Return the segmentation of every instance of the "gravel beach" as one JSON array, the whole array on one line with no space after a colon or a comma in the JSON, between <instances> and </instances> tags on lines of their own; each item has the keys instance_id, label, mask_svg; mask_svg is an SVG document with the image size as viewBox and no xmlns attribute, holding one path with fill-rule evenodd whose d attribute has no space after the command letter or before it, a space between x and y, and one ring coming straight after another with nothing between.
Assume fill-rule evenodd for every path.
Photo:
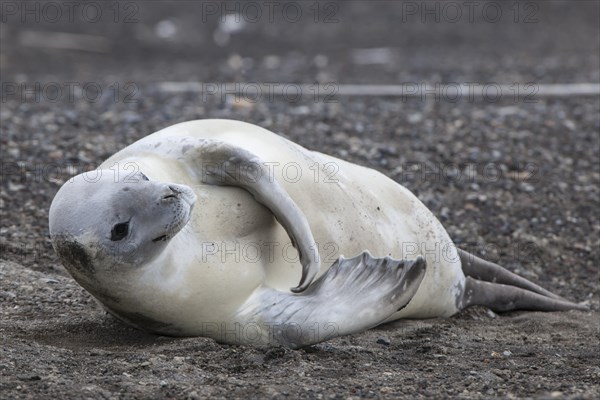
<instances>
[{"instance_id":1,"label":"gravel beach","mask_svg":"<svg viewBox=\"0 0 600 400\"><path fill-rule=\"evenodd\" d=\"M420 398L600 398L600 93L593 93L600 81L600 2L476 2L467 8L467 3L368 1L336 2L226 2L1 2L0 27L0 151L2 163L0 190L0 398L93 398ZM48 208L58 189L71 175L94 168L111 154L144 136L174 123L203 118L232 118L257 124L311 149L378 170L415 192L441 221L457 245L509 269L570 300L588 303L591 311L494 313L478 306L450 318L397 322L300 350L222 345L206 338L174 338L151 335L126 327L111 317L69 275L56 257L48 237Z\"/></svg>"}]
</instances>

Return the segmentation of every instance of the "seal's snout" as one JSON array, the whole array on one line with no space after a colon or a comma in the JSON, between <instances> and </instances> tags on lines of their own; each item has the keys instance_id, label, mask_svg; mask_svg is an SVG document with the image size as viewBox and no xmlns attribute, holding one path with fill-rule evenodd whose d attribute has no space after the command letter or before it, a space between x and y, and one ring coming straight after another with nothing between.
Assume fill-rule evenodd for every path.
<instances>
[{"instance_id":1,"label":"seal's snout","mask_svg":"<svg viewBox=\"0 0 600 400\"><path fill-rule=\"evenodd\" d=\"M197 198L195 194L191 188L185 185L175 184L170 183L163 186L160 196L161 201L169 203L175 201L182 200L189 205L193 206Z\"/></svg>"}]
</instances>

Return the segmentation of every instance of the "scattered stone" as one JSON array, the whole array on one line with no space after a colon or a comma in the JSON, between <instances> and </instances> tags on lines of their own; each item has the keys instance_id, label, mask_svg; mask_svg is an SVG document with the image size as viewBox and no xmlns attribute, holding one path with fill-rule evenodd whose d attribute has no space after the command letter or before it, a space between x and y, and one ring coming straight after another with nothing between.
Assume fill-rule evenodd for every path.
<instances>
[{"instance_id":1,"label":"scattered stone","mask_svg":"<svg viewBox=\"0 0 600 400\"><path fill-rule=\"evenodd\" d=\"M381 344L387 346L389 346L391 343L391 341L389 337L387 336L382 336L378 338L377 337L376 343Z\"/></svg>"}]
</instances>

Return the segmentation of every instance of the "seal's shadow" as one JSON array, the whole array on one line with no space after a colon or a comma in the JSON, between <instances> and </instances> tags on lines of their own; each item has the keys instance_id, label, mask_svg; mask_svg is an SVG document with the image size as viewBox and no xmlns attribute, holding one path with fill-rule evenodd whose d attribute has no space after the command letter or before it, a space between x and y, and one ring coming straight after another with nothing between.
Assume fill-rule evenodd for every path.
<instances>
[{"instance_id":1,"label":"seal's shadow","mask_svg":"<svg viewBox=\"0 0 600 400\"><path fill-rule=\"evenodd\" d=\"M109 315L105 314L94 318L81 317L67 322L50 322L27 329L23 336L41 344L49 345L79 351L85 351L94 348L113 349L119 349L135 347L140 348L166 344L178 340L178 338L162 336L149 333L129 327Z\"/></svg>"}]
</instances>

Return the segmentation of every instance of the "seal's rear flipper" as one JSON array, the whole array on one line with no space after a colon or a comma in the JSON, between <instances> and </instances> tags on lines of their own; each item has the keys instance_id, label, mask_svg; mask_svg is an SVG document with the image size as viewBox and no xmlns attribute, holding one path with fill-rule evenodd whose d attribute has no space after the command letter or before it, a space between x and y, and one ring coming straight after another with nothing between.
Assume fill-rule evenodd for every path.
<instances>
[{"instance_id":1,"label":"seal's rear flipper","mask_svg":"<svg viewBox=\"0 0 600 400\"><path fill-rule=\"evenodd\" d=\"M295 348L313 344L339 336L358 332L380 324L393 314L407 305L416 292L425 274L426 262L421 256L413 260L396 260L389 257L376 258L366 251L358 256L348 259L341 257L329 268L327 272L300 294L285 293L264 287L257 290L250 300L244 304L237 314L237 320L243 324L257 324L263 328L263 343L276 343Z\"/></svg>"},{"instance_id":2,"label":"seal's rear flipper","mask_svg":"<svg viewBox=\"0 0 600 400\"><path fill-rule=\"evenodd\" d=\"M481 281L501 284L513 286L524 289L531 292L537 293L543 296L550 298L566 301L566 300L514 273L513 273L499 265L482 259L463 250L457 248L458 253L462 264L462 269L465 275Z\"/></svg>"},{"instance_id":3,"label":"seal's rear flipper","mask_svg":"<svg viewBox=\"0 0 600 400\"><path fill-rule=\"evenodd\" d=\"M465 287L462 298L459 302L458 307L460 310L473 305L480 305L488 307L494 311L503 312L513 310L554 311L564 311L573 309L582 310L589 310L587 306L570 302L562 299L552 298L521 288L509 285L487 282L475 279L471 277L467 277L465 283Z\"/></svg>"}]
</instances>

